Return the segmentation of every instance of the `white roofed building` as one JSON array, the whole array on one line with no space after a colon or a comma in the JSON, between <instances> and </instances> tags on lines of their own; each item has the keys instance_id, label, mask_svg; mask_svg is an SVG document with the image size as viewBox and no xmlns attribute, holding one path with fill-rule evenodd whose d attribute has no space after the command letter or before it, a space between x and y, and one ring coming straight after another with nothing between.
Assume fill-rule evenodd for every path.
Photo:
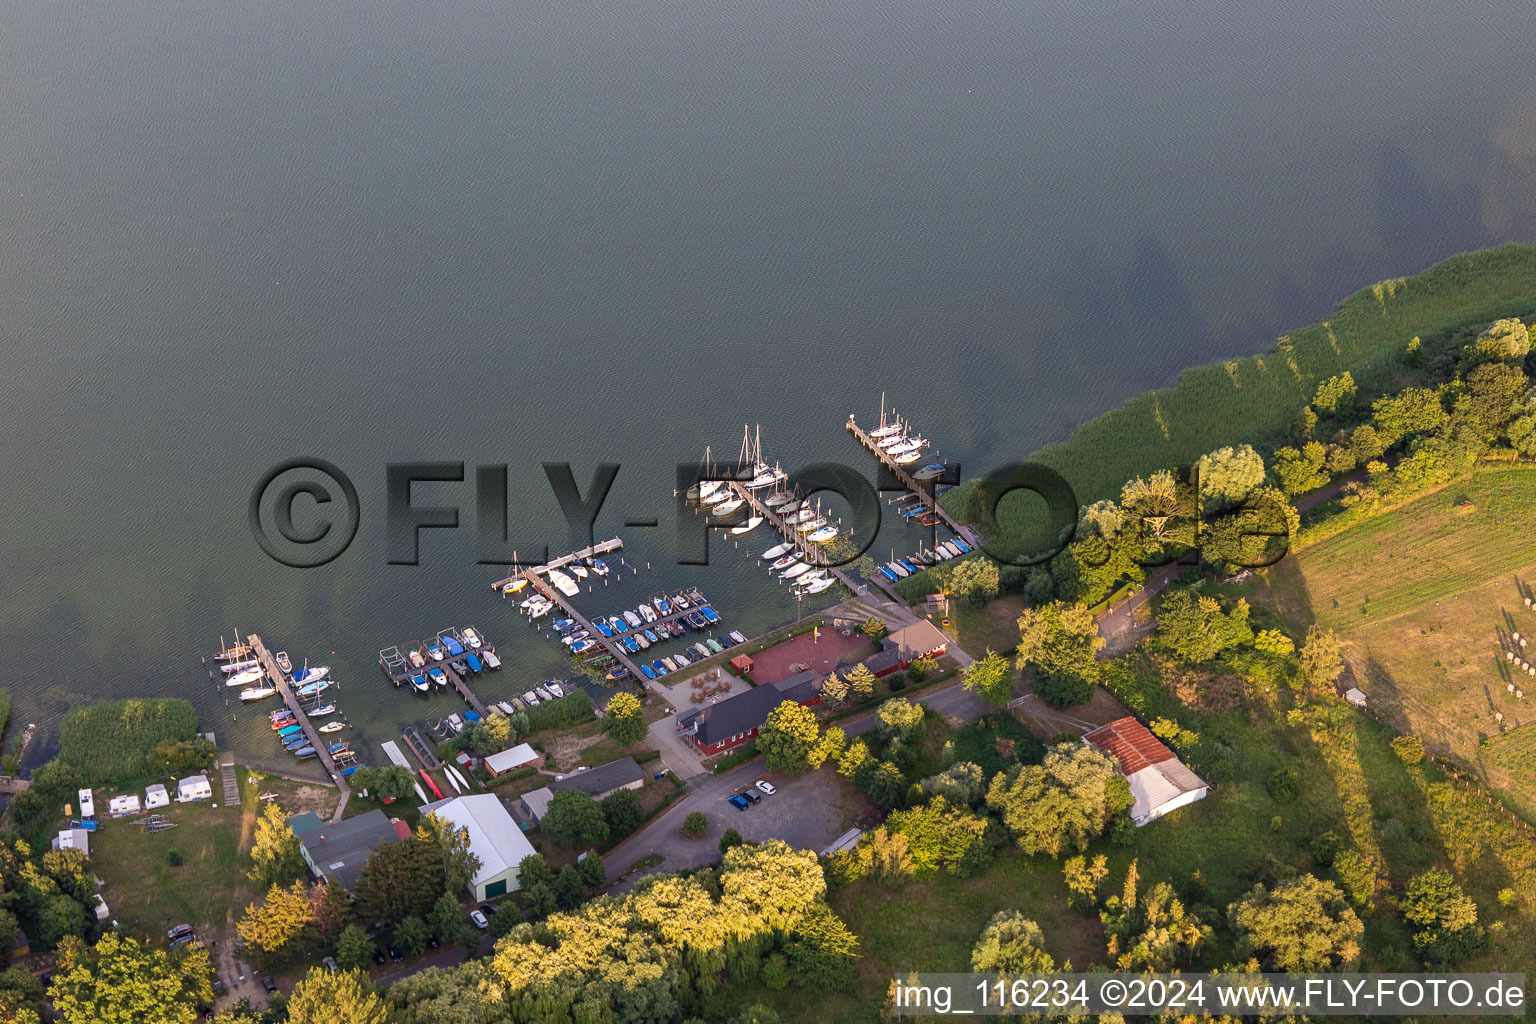
<instances>
[{"instance_id":1,"label":"white roofed building","mask_svg":"<svg viewBox=\"0 0 1536 1024\"><path fill-rule=\"evenodd\" d=\"M521 860L537 852L495 794L479 794L456 797L424 805L421 809L422 814L433 813L455 826L464 828L468 834L470 850L481 863L468 885L476 900L488 900L518 889L517 873Z\"/></svg>"},{"instance_id":2,"label":"white roofed building","mask_svg":"<svg viewBox=\"0 0 1536 1024\"><path fill-rule=\"evenodd\" d=\"M542 756L527 743L523 743L488 756L484 760L484 766L493 777L530 765L538 765L542 763Z\"/></svg>"}]
</instances>

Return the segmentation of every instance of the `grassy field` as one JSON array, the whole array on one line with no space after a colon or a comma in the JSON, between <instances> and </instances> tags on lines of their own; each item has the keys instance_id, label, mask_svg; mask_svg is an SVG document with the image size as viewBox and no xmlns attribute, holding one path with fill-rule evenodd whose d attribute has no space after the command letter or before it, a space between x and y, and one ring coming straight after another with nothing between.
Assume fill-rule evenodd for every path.
<instances>
[{"instance_id":1,"label":"grassy field","mask_svg":"<svg viewBox=\"0 0 1536 1024\"><path fill-rule=\"evenodd\" d=\"M1372 710L1400 729L1421 735L1432 752L1481 771L1487 784L1507 794L1528 817L1536 817L1536 766L1519 759L1520 741L1499 742L1501 732L1536 722L1536 678L1512 671L1505 654L1511 632L1536 634L1536 613L1524 606L1523 579L1536 565L1536 554L1527 539L1536 527L1536 468L1491 469L1302 550L1269 572L1268 578L1233 590L1274 611L1298 638L1313 620L1339 632L1355 684L1367 693ZM1508 690L1511 685L1527 695L1522 699Z\"/></svg>"},{"instance_id":2,"label":"grassy field","mask_svg":"<svg viewBox=\"0 0 1536 1024\"><path fill-rule=\"evenodd\" d=\"M1452 257L1413 277L1383 282L1349 296L1331 318L1282 336L1270 353L1187 369L1173 388L1148 392L1081 426L1068 441L1044 448L1030 458L1060 471L1083 504L1118 495L1125 480L1157 469L1188 465L1206 452L1231 444L1271 445L1311 399L1320 380L1348 369L1366 396L1392 385L1402 351L1412 337L1419 336L1427 353L1444 346L1461 327L1507 315L1528 315L1536 305L1536 246L1508 246ZM1040 548L1043 503L1021 500L1011 508L1006 501L999 514L1000 548L1029 552ZM946 495L946 505L963 519L979 516L972 487L960 487Z\"/></svg>"},{"instance_id":3,"label":"grassy field","mask_svg":"<svg viewBox=\"0 0 1536 1024\"><path fill-rule=\"evenodd\" d=\"M243 805L173 804L159 811L179 825L174 829L151 835L124 819L107 821L91 839L91 864L104 883L103 893L113 917L125 933L144 939L164 938L165 930L179 923L192 923L205 939L232 933L232 922L254 897L254 888L244 875L250 864L245 853L253 837L258 804L256 788L246 785L245 771L239 770ZM180 855L181 864L172 866L172 851Z\"/></svg>"}]
</instances>

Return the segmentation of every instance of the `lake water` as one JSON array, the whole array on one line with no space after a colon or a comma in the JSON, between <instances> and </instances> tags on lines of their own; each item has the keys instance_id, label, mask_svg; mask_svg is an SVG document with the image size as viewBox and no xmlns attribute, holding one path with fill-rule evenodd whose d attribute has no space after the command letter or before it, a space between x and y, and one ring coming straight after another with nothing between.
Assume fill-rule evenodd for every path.
<instances>
[{"instance_id":1,"label":"lake water","mask_svg":"<svg viewBox=\"0 0 1536 1024\"><path fill-rule=\"evenodd\" d=\"M453 699L415 703L389 688L375 666L378 649L472 622L500 645L509 665L485 696L504 697L562 666L557 646L533 633L486 585L498 573L473 561L471 484L418 487L418 501L456 500L466 528L425 535L419 567L385 565L384 465L407 459L509 464L516 528L563 550L565 532L539 464L569 460L584 488L597 461L623 466L595 532L627 539L628 588L583 600L596 613L661 586L700 585L730 625L749 633L794 616L793 603L753 563L763 539L698 568L673 565L671 491L675 464L737 451L743 422L761 423L767 453L791 466L832 458L866 465L840 425L849 412L876 419L882 391L952 458L981 471L1014 459L1188 364L1264 349L1278 332L1320 318L1347 292L1465 248L1536 237L1536 9L1525 3L1100 3L766 3L641 0L627 4L208 4L20 0L7 5L0 48L0 415L5 485L0 491L0 686L14 695L13 720L53 726L71 705L122 695L184 695L244 758L275 756L253 714L236 724L200 658L237 627L339 671L343 710L374 741ZM329 459L356 480L364 509L356 543L324 568L289 570L260 553L245 523L250 488L272 464L301 455Z\"/></svg>"}]
</instances>

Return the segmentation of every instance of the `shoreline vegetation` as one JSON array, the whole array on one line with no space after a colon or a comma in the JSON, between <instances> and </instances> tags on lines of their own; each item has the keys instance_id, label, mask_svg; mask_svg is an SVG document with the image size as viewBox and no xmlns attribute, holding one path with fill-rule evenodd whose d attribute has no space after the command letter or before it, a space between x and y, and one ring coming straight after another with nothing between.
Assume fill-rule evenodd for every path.
<instances>
[{"instance_id":1,"label":"shoreline vegetation","mask_svg":"<svg viewBox=\"0 0 1536 1024\"><path fill-rule=\"evenodd\" d=\"M1536 246L1510 243L1495 248L1452 256L1410 277L1391 279L1361 289L1342 301L1333 316L1281 336L1266 353L1187 368L1174 386L1145 392L1079 426L1068 440L1045 446L1027 458L1060 472L1072 487L1081 506L1117 497L1125 481L1165 468L1191 465L1208 451L1243 444L1270 450L1280 446L1300 407L1307 404L1322 380L1349 371L1363 394L1389 391L1407 340L1419 337L1426 361L1452 348L1465 325L1528 314L1536 304ZM1047 542L1030 506L1010 510L1011 500L1001 506L1001 524L988 519L976 499L980 480L973 479L944 494L942 502L961 521L978 522L999 537L994 541L1005 554L1018 555L1041 549Z\"/></svg>"}]
</instances>

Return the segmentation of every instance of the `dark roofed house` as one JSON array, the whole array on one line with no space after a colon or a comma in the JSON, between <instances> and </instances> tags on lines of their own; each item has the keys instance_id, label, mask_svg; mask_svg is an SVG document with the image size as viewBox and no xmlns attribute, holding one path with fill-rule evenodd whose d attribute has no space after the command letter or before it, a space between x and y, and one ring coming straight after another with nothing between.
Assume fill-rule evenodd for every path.
<instances>
[{"instance_id":1,"label":"dark roofed house","mask_svg":"<svg viewBox=\"0 0 1536 1024\"><path fill-rule=\"evenodd\" d=\"M880 651L860 661L876 678L881 678L897 671L904 667L905 663L900 649L888 639L883 639Z\"/></svg>"},{"instance_id":2,"label":"dark roofed house","mask_svg":"<svg viewBox=\"0 0 1536 1024\"><path fill-rule=\"evenodd\" d=\"M625 757L584 771L576 772L549 783L547 787L552 793L568 790L578 790L586 793L595 799L600 799L620 789L640 789L648 775L632 757Z\"/></svg>"},{"instance_id":3,"label":"dark roofed house","mask_svg":"<svg viewBox=\"0 0 1536 1024\"><path fill-rule=\"evenodd\" d=\"M369 856L378 846L397 841L400 837L393 822L380 810L376 809L340 822L325 823L319 828L307 830L300 837L302 856L313 873L319 878L335 882L350 891L356 883Z\"/></svg>"},{"instance_id":4,"label":"dark roofed house","mask_svg":"<svg viewBox=\"0 0 1536 1024\"><path fill-rule=\"evenodd\" d=\"M717 754L755 737L771 711L791 698L774 685L762 685L698 709L692 709L678 717L678 727L705 756Z\"/></svg>"},{"instance_id":5,"label":"dark roofed house","mask_svg":"<svg viewBox=\"0 0 1536 1024\"><path fill-rule=\"evenodd\" d=\"M806 670L770 685L784 695L806 706L813 706L820 703L823 698L820 684L822 677L813 671Z\"/></svg>"},{"instance_id":6,"label":"dark roofed house","mask_svg":"<svg viewBox=\"0 0 1536 1024\"><path fill-rule=\"evenodd\" d=\"M950 641L948 636L926 619L919 619L913 623L896 630L886 638L895 646L907 664L920 657L940 655L945 652Z\"/></svg>"}]
</instances>

